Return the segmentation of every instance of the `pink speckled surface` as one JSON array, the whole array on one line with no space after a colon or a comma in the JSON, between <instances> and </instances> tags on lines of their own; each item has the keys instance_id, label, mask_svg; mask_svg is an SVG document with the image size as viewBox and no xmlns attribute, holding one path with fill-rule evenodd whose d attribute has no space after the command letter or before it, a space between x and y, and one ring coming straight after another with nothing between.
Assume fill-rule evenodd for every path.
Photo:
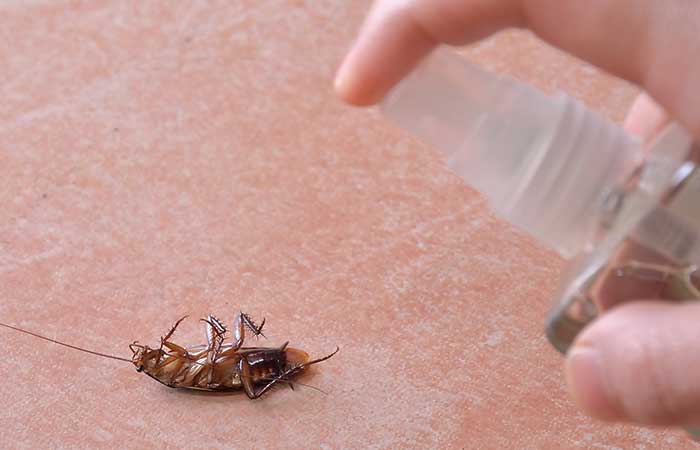
<instances>
[{"instance_id":1,"label":"pink speckled surface","mask_svg":"<svg viewBox=\"0 0 700 450\"><path fill-rule=\"evenodd\" d=\"M254 403L242 395L209 397L168 390L122 363L84 355L2 329L0 448L15 449L156 449L309 448L628 449L693 448L681 432L598 424L579 414L565 393L560 356L547 345L541 328L562 262L554 254L490 216L481 198L446 171L436 154L402 135L374 112L343 107L331 93L332 74L369 3L342 1L126 1L10 0L0 3L0 171L0 319L73 343L129 356L128 344L135 339L152 343L183 313L198 317L213 312L229 322L238 308L266 319L270 345L287 340L317 356L341 345L341 352L304 380L328 392L281 389ZM565 88L619 121L636 91L544 46L524 33L507 33L468 51L468 56L494 70L510 73L548 90ZM195 344L204 338L194 319L184 323L176 341Z\"/></svg>"}]
</instances>

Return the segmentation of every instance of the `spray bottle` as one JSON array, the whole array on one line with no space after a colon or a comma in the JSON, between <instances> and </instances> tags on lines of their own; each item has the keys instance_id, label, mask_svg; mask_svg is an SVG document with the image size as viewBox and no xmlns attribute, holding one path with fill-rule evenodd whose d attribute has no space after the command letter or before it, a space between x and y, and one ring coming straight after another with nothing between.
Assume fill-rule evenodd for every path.
<instances>
[{"instance_id":1,"label":"spray bottle","mask_svg":"<svg viewBox=\"0 0 700 450\"><path fill-rule=\"evenodd\" d=\"M646 145L614 123L587 108L581 103L565 94L550 96L510 78L496 76L474 66L452 51L440 47L388 94L382 105L383 112L401 127L443 153L451 170L486 197L493 212L555 250L568 261L555 306L545 325L546 336L555 348L565 353L581 330L597 316L606 291L612 290L622 298L644 286L647 295L671 301L700 299L700 173L700 148L693 148L690 134L678 124L672 123L651 143Z\"/></svg>"}]
</instances>

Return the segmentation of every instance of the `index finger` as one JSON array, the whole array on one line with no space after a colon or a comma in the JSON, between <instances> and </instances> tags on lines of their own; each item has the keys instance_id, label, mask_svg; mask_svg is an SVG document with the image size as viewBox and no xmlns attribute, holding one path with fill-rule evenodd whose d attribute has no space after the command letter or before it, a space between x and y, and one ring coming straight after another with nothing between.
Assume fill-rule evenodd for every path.
<instances>
[{"instance_id":1,"label":"index finger","mask_svg":"<svg viewBox=\"0 0 700 450\"><path fill-rule=\"evenodd\" d=\"M664 107L697 135L700 130L700 103L691 101L695 85L700 83L700 60L691 57L700 49L700 44L695 31L700 23L700 6L697 2L681 0L658 2L651 0L595 0L591 1L553 0L377 0L373 6L355 44L347 56L336 77L336 90L345 101L358 105L369 105L377 102L399 81L437 44L463 45L485 37L507 27L526 27L548 42L620 77L642 86Z\"/></svg>"}]
</instances>

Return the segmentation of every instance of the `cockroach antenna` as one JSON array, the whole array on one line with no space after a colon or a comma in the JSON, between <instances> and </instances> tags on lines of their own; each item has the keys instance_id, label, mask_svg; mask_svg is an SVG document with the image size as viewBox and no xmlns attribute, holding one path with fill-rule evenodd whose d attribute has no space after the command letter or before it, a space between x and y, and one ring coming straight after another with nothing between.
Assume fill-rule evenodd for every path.
<instances>
[{"instance_id":1,"label":"cockroach antenna","mask_svg":"<svg viewBox=\"0 0 700 450\"><path fill-rule=\"evenodd\" d=\"M52 343L73 349L79 351L106 358L132 363L132 360L128 359L83 348L62 342L27 330L7 324L0 322L0 326L23 333L45 340Z\"/></svg>"}]
</instances>

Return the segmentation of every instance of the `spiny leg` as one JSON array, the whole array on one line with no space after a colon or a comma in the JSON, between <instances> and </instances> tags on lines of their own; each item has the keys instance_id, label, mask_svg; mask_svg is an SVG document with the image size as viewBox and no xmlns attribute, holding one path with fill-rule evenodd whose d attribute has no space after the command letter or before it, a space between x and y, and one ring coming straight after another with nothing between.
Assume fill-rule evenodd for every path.
<instances>
[{"instance_id":1,"label":"spiny leg","mask_svg":"<svg viewBox=\"0 0 700 450\"><path fill-rule=\"evenodd\" d=\"M339 352L339 347L335 347L337 348L331 353L327 355L304 363L290 368L283 373L270 382L273 384L279 381L288 381L288 379L312 365L325 361L329 359ZM271 387L265 386L258 396L263 394L265 390L269 389ZM282 345L281 350L283 350L288 346L288 341ZM289 381L290 388L294 390L293 384Z\"/></svg>"},{"instance_id":2,"label":"spiny leg","mask_svg":"<svg viewBox=\"0 0 700 450\"><path fill-rule=\"evenodd\" d=\"M188 317L187 314L176 321L165 336L161 338L161 341L166 341L170 339L170 338L176 330L182 321Z\"/></svg>"},{"instance_id":3,"label":"spiny leg","mask_svg":"<svg viewBox=\"0 0 700 450\"><path fill-rule=\"evenodd\" d=\"M200 319L206 323L205 327L207 342L207 358L210 363L215 361L221 349L224 340L224 336L227 330L220 321L210 314L206 319Z\"/></svg>"},{"instance_id":4,"label":"spiny leg","mask_svg":"<svg viewBox=\"0 0 700 450\"><path fill-rule=\"evenodd\" d=\"M241 316L243 322L246 326L256 337L261 336L266 337L262 332L265 322L265 318L263 318L259 326L256 326L250 316L246 314L241 312L240 316Z\"/></svg>"},{"instance_id":5,"label":"spiny leg","mask_svg":"<svg viewBox=\"0 0 700 450\"><path fill-rule=\"evenodd\" d=\"M189 316L185 315L175 322L174 324L166 334L165 336L161 337L160 344L158 362L159 363L164 353L163 349L164 345L170 348L169 340L175 331L182 321ZM181 347L177 346L178 347L181 349Z\"/></svg>"},{"instance_id":6,"label":"spiny leg","mask_svg":"<svg viewBox=\"0 0 700 450\"><path fill-rule=\"evenodd\" d=\"M265 322L264 318L260 326L256 326L250 317L246 314L240 311L235 317L232 325L233 341L231 347L225 351L228 353L235 353L243 344L245 340L245 329L247 328L256 336L261 335L264 337L262 330Z\"/></svg>"},{"instance_id":7,"label":"spiny leg","mask_svg":"<svg viewBox=\"0 0 700 450\"><path fill-rule=\"evenodd\" d=\"M331 353L323 357L318 358L314 360L308 361L296 367L298 367L302 369L315 364L325 361L329 359L339 352L339 347L337 346L335 350Z\"/></svg>"},{"instance_id":8,"label":"spiny leg","mask_svg":"<svg viewBox=\"0 0 700 450\"><path fill-rule=\"evenodd\" d=\"M188 355L188 354L187 350L183 347L174 343L169 341L165 341L162 345L167 348L171 351L168 353L173 353L184 357Z\"/></svg>"},{"instance_id":9,"label":"spiny leg","mask_svg":"<svg viewBox=\"0 0 700 450\"><path fill-rule=\"evenodd\" d=\"M263 387L256 391L253 383L249 381L248 383L243 381L244 390L250 399L256 399L262 396L279 382L287 382L293 390L293 386L289 379L289 378L304 369L301 365L287 370L278 376L272 379L265 385ZM241 364L248 365L242 359ZM246 379L242 377L242 380Z\"/></svg>"}]
</instances>

